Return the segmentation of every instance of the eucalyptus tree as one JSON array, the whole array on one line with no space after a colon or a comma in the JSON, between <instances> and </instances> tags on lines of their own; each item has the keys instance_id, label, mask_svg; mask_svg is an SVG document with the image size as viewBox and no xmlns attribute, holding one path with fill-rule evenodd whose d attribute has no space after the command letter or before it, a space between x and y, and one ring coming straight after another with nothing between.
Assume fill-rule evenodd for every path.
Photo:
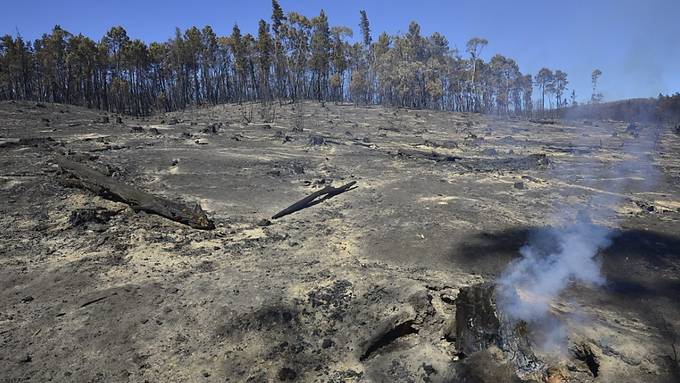
<instances>
[{"instance_id":1,"label":"eucalyptus tree","mask_svg":"<svg viewBox=\"0 0 680 383\"><path fill-rule=\"evenodd\" d=\"M285 46L284 39L286 35L285 27L286 28L285 22L287 19L280 5L277 0L272 0L272 16L271 16L274 48L273 56L274 62L274 79L276 83L275 88L276 92L275 96L281 98L286 96L286 86L289 76L288 65L287 67L288 58L285 51Z\"/></svg>"},{"instance_id":2,"label":"eucalyptus tree","mask_svg":"<svg viewBox=\"0 0 680 383\"><path fill-rule=\"evenodd\" d=\"M269 25L264 20L260 20L258 31L258 38L256 46L258 62L258 68L260 88L260 98L269 101L272 97L272 93L270 87L270 72L273 59L274 49L273 41L269 31Z\"/></svg>"},{"instance_id":3,"label":"eucalyptus tree","mask_svg":"<svg viewBox=\"0 0 680 383\"><path fill-rule=\"evenodd\" d=\"M476 84L476 77L480 59L480 56L483 50L488 44L488 40L477 37L472 37L466 44L466 52L470 55L471 71L470 83L471 101L471 105L470 109L474 110L478 110L478 98Z\"/></svg>"},{"instance_id":4,"label":"eucalyptus tree","mask_svg":"<svg viewBox=\"0 0 680 383\"><path fill-rule=\"evenodd\" d=\"M331 48L330 55L333 73L331 76L329 81L331 89L331 98L336 101L341 101L344 97L345 72L346 72L349 66L349 55L350 45L344 40L349 37L352 37L353 33L351 29L347 27L338 26L330 29L331 40L330 44Z\"/></svg>"},{"instance_id":5,"label":"eucalyptus tree","mask_svg":"<svg viewBox=\"0 0 680 383\"><path fill-rule=\"evenodd\" d=\"M121 26L111 27L102 40L103 44L109 49L109 56L113 64L112 71L112 77L119 77L122 70L123 54L123 50L130 40L125 29Z\"/></svg>"},{"instance_id":6,"label":"eucalyptus tree","mask_svg":"<svg viewBox=\"0 0 680 383\"><path fill-rule=\"evenodd\" d=\"M567 74L559 69L554 72L554 90L556 97L556 108L559 109L566 105L566 98L564 101L562 98L566 90L568 83Z\"/></svg>"},{"instance_id":7,"label":"eucalyptus tree","mask_svg":"<svg viewBox=\"0 0 680 383\"><path fill-rule=\"evenodd\" d=\"M533 112L533 104L532 100L533 90L533 78L531 74L527 74L520 77L518 80L521 88L524 114L528 116L532 116Z\"/></svg>"},{"instance_id":8,"label":"eucalyptus tree","mask_svg":"<svg viewBox=\"0 0 680 383\"><path fill-rule=\"evenodd\" d=\"M513 59L497 54L492 57L489 64L490 72L490 83L495 94L495 103L497 113L502 114L509 114L510 110L509 105L512 99L517 100L518 97L513 97L513 94L516 93L515 87L517 84L517 79L522 76L516 63ZM517 106L516 100L513 105Z\"/></svg>"},{"instance_id":9,"label":"eucalyptus tree","mask_svg":"<svg viewBox=\"0 0 680 383\"><path fill-rule=\"evenodd\" d=\"M369 86L368 71L368 66L365 60L364 47L358 42L351 45L349 49L350 70L351 70L349 85L349 99L356 104L363 104L368 103Z\"/></svg>"},{"instance_id":10,"label":"eucalyptus tree","mask_svg":"<svg viewBox=\"0 0 680 383\"><path fill-rule=\"evenodd\" d=\"M33 97L33 55L30 43L24 42L20 35L15 38L9 35L5 35L0 38L0 97L7 99L23 99Z\"/></svg>"},{"instance_id":11,"label":"eucalyptus tree","mask_svg":"<svg viewBox=\"0 0 680 383\"><path fill-rule=\"evenodd\" d=\"M48 34L43 34L42 38L36 40L34 44L37 71L40 73L41 80L39 86L40 91L43 100L54 102L68 102L67 97L67 88L66 83L67 79L66 62L66 54L67 40L72 35L58 25L53 28L52 33Z\"/></svg>"},{"instance_id":12,"label":"eucalyptus tree","mask_svg":"<svg viewBox=\"0 0 680 383\"><path fill-rule=\"evenodd\" d=\"M360 22L359 26L361 31L361 35L364 46L368 47L371 45L372 39L370 33L370 25L367 14L365 10L360 10Z\"/></svg>"},{"instance_id":13,"label":"eucalyptus tree","mask_svg":"<svg viewBox=\"0 0 680 383\"><path fill-rule=\"evenodd\" d=\"M602 74L602 71L598 69L594 69L591 74L592 90L591 103L595 104L600 103L603 97L601 93L597 91L597 85L599 78Z\"/></svg>"},{"instance_id":14,"label":"eucalyptus tree","mask_svg":"<svg viewBox=\"0 0 680 383\"><path fill-rule=\"evenodd\" d=\"M242 37L240 29L236 23L232 29L232 33L229 42L231 51L233 52L234 58L235 86L236 96L239 102L239 103L244 100L246 96L248 64L247 57L247 48L246 43Z\"/></svg>"},{"instance_id":15,"label":"eucalyptus tree","mask_svg":"<svg viewBox=\"0 0 680 383\"><path fill-rule=\"evenodd\" d=\"M218 38L211 26L205 25L200 33L201 39L201 50L200 54L201 68L201 85L203 89L203 96L205 101L214 104L218 102L217 78L219 75L219 69L218 62L219 58L218 47Z\"/></svg>"},{"instance_id":16,"label":"eucalyptus tree","mask_svg":"<svg viewBox=\"0 0 680 383\"><path fill-rule=\"evenodd\" d=\"M312 19L313 31L310 44L311 52L311 67L313 74L313 80L315 88L315 95L318 101L324 100L327 88L330 59L330 30L327 16L323 10L321 10L319 16Z\"/></svg>"},{"instance_id":17,"label":"eucalyptus tree","mask_svg":"<svg viewBox=\"0 0 680 383\"><path fill-rule=\"evenodd\" d=\"M551 91L554 79L554 75L551 69L545 68L541 68L535 77L535 82L536 86L540 89L541 93L541 112L545 112L545 95Z\"/></svg>"}]
</instances>

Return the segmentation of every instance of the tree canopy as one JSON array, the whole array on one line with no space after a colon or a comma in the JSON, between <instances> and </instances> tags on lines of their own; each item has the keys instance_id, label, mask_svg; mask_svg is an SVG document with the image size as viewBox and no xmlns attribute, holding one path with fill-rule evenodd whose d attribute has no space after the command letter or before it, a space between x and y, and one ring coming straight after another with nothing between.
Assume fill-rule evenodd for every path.
<instances>
[{"instance_id":1,"label":"tree canopy","mask_svg":"<svg viewBox=\"0 0 680 383\"><path fill-rule=\"evenodd\" d=\"M535 113L532 98L534 86L540 91L539 109L562 108L569 105L566 99L568 82L566 72L544 68L535 75L523 74L513 58L496 54L487 63L480 55L489 42L476 36L470 39L462 56L441 33L424 36L418 23L412 21L406 34L391 36L384 33L373 39L367 13L363 10L358 13L359 34L355 42L352 28L330 25L325 11L310 19L296 12L285 13L277 0L272 0L271 24L259 19L257 36L242 34L238 25L234 25L230 36L217 36L211 27L180 29L168 41L147 43L130 37L122 26L114 26L98 42L86 36L72 34L58 26L33 42L26 42L19 36L4 35L0 39L0 100L23 99L74 104L121 113L143 115L158 111L169 111L196 105L263 100L296 100L305 99L445 110L521 115ZM598 75L593 72L593 103L603 98L595 90Z\"/></svg>"}]
</instances>

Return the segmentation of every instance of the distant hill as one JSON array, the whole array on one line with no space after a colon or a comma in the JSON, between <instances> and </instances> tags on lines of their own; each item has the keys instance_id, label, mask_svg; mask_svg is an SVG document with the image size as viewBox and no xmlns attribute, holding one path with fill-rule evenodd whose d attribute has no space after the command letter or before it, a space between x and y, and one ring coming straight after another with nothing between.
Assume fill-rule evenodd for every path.
<instances>
[{"instance_id":1,"label":"distant hill","mask_svg":"<svg viewBox=\"0 0 680 383\"><path fill-rule=\"evenodd\" d=\"M619 121L642 122L661 122L680 123L680 92L670 96L665 96L661 95L657 98L639 98L615 101L596 104L585 104L562 109L559 116L566 119L607 119Z\"/></svg>"}]
</instances>

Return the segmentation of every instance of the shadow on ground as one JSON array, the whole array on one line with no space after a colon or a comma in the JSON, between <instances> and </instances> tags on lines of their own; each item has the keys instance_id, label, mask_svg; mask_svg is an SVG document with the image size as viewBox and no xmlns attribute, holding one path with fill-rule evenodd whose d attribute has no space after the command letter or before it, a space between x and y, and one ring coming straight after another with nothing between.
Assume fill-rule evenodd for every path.
<instances>
[{"instance_id":1,"label":"shadow on ground","mask_svg":"<svg viewBox=\"0 0 680 383\"><path fill-rule=\"evenodd\" d=\"M650 230L628 229L619 229L613 232L611 246L597 254L607 283L603 289L589 289L588 298L595 300L598 304L631 313L646 319L648 323L658 322L658 317L679 317L680 311L674 302L680 294L680 237ZM470 271L497 277L506 268L508 264L519 257L519 248L531 239L540 238L539 242L532 241L534 246L544 250L555 248L555 239L546 228L528 227L520 227L496 232L482 232L468 239L450 252L449 258Z\"/></svg>"}]
</instances>

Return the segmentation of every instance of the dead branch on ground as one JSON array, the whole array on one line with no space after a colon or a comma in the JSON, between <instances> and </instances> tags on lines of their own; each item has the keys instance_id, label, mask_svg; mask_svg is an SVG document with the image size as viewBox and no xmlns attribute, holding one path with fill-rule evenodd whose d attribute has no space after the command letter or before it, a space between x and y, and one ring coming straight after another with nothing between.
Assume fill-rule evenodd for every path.
<instances>
[{"instance_id":1,"label":"dead branch on ground","mask_svg":"<svg viewBox=\"0 0 680 383\"><path fill-rule=\"evenodd\" d=\"M327 186L315 192L284 209L272 217L272 219L277 219L322 202L335 196L355 188L356 181L352 181L337 188L331 186Z\"/></svg>"}]
</instances>

